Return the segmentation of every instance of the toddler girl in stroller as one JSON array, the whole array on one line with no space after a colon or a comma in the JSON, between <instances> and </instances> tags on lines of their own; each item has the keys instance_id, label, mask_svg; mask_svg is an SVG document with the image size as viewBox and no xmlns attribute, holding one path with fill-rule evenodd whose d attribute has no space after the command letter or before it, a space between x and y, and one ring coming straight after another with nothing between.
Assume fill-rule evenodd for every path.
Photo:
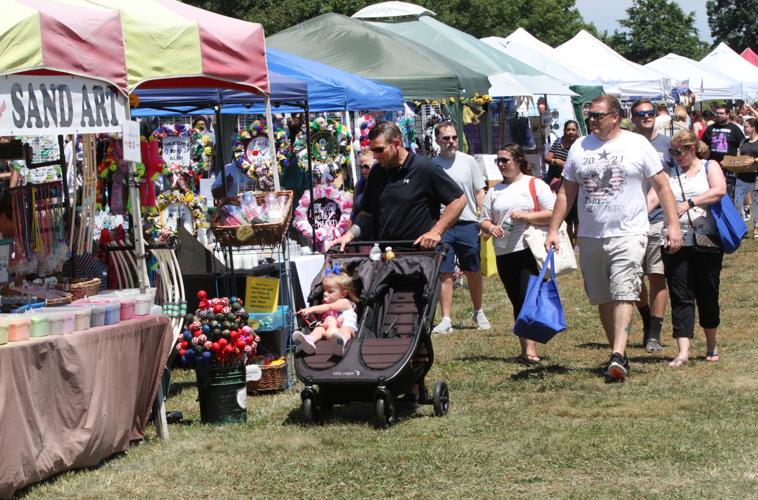
<instances>
[{"instance_id":1,"label":"toddler girl in stroller","mask_svg":"<svg viewBox=\"0 0 758 500\"><path fill-rule=\"evenodd\" d=\"M299 331L295 331L292 336L293 341L304 354L312 354L316 352L316 342L323 339L334 339L335 345L333 354L340 357L344 356L347 343L354 337L358 328L358 318L355 310L357 299L356 294L351 277L340 271L337 265L327 270L323 279L323 304L302 309L297 312L311 325L311 332L307 335ZM315 321L308 321L312 316L316 316Z\"/></svg>"}]
</instances>

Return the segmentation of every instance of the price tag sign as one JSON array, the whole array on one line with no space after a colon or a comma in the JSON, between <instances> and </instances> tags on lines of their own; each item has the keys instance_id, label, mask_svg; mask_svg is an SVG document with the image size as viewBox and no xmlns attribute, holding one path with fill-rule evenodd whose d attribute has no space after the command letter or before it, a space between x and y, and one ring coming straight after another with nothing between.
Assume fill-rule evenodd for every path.
<instances>
[{"instance_id":1,"label":"price tag sign","mask_svg":"<svg viewBox=\"0 0 758 500\"><path fill-rule=\"evenodd\" d=\"M259 365L252 364L246 366L246 381L256 381L260 379L262 375L262 371Z\"/></svg>"},{"instance_id":2,"label":"price tag sign","mask_svg":"<svg viewBox=\"0 0 758 500\"><path fill-rule=\"evenodd\" d=\"M122 138L123 136L123 156L124 160L132 162L142 163L140 141L140 129L139 122L135 121L125 121L123 124Z\"/></svg>"},{"instance_id":3,"label":"price tag sign","mask_svg":"<svg viewBox=\"0 0 758 500\"><path fill-rule=\"evenodd\" d=\"M273 313L277 311L279 288L279 279L275 278L256 277L248 276L246 280L246 295L245 302L248 312Z\"/></svg>"}]
</instances>

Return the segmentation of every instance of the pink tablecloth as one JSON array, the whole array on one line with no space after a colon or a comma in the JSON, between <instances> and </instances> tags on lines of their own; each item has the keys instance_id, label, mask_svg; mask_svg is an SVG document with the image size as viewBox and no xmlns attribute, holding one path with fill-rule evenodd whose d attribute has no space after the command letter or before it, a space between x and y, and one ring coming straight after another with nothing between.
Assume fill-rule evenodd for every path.
<instances>
[{"instance_id":1,"label":"pink tablecloth","mask_svg":"<svg viewBox=\"0 0 758 500\"><path fill-rule=\"evenodd\" d=\"M0 346L0 499L9 496L20 488L66 470L96 465L109 456L126 449L131 441L142 438L161 375L171 348L172 336L168 318L147 316L113 325L60 336L53 336Z\"/></svg>"}]
</instances>

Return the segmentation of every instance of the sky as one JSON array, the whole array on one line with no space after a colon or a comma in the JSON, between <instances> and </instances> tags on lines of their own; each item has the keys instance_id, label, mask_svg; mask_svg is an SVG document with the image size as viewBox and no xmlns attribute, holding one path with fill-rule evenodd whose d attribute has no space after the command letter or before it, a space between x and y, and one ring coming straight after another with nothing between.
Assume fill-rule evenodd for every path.
<instances>
[{"instance_id":1,"label":"sky","mask_svg":"<svg viewBox=\"0 0 758 500\"><path fill-rule=\"evenodd\" d=\"M575 0L575 4L586 22L593 22L599 31L607 30L610 33L619 28L617 20L626 17L626 9L632 5L633 0ZM694 11L696 16L696 26L700 34L701 38L708 42L712 42L712 38L710 32L707 22L706 7L706 0L675 0L680 6L685 13Z\"/></svg>"}]
</instances>

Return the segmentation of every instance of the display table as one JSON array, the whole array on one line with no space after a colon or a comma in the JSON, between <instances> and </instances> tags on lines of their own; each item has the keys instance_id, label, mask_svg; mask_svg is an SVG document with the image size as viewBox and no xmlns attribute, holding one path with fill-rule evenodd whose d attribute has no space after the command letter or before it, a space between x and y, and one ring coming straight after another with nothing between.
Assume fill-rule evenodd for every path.
<instances>
[{"instance_id":1,"label":"display table","mask_svg":"<svg viewBox=\"0 0 758 500\"><path fill-rule=\"evenodd\" d=\"M17 489L70 469L96 465L109 456L127 449L131 441L143 438L150 411L167 358L172 346L172 334L168 317L147 316L117 324L59 336L52 336L0 346L0 498L11 496Z\"/></svg>"}]
</instances>

